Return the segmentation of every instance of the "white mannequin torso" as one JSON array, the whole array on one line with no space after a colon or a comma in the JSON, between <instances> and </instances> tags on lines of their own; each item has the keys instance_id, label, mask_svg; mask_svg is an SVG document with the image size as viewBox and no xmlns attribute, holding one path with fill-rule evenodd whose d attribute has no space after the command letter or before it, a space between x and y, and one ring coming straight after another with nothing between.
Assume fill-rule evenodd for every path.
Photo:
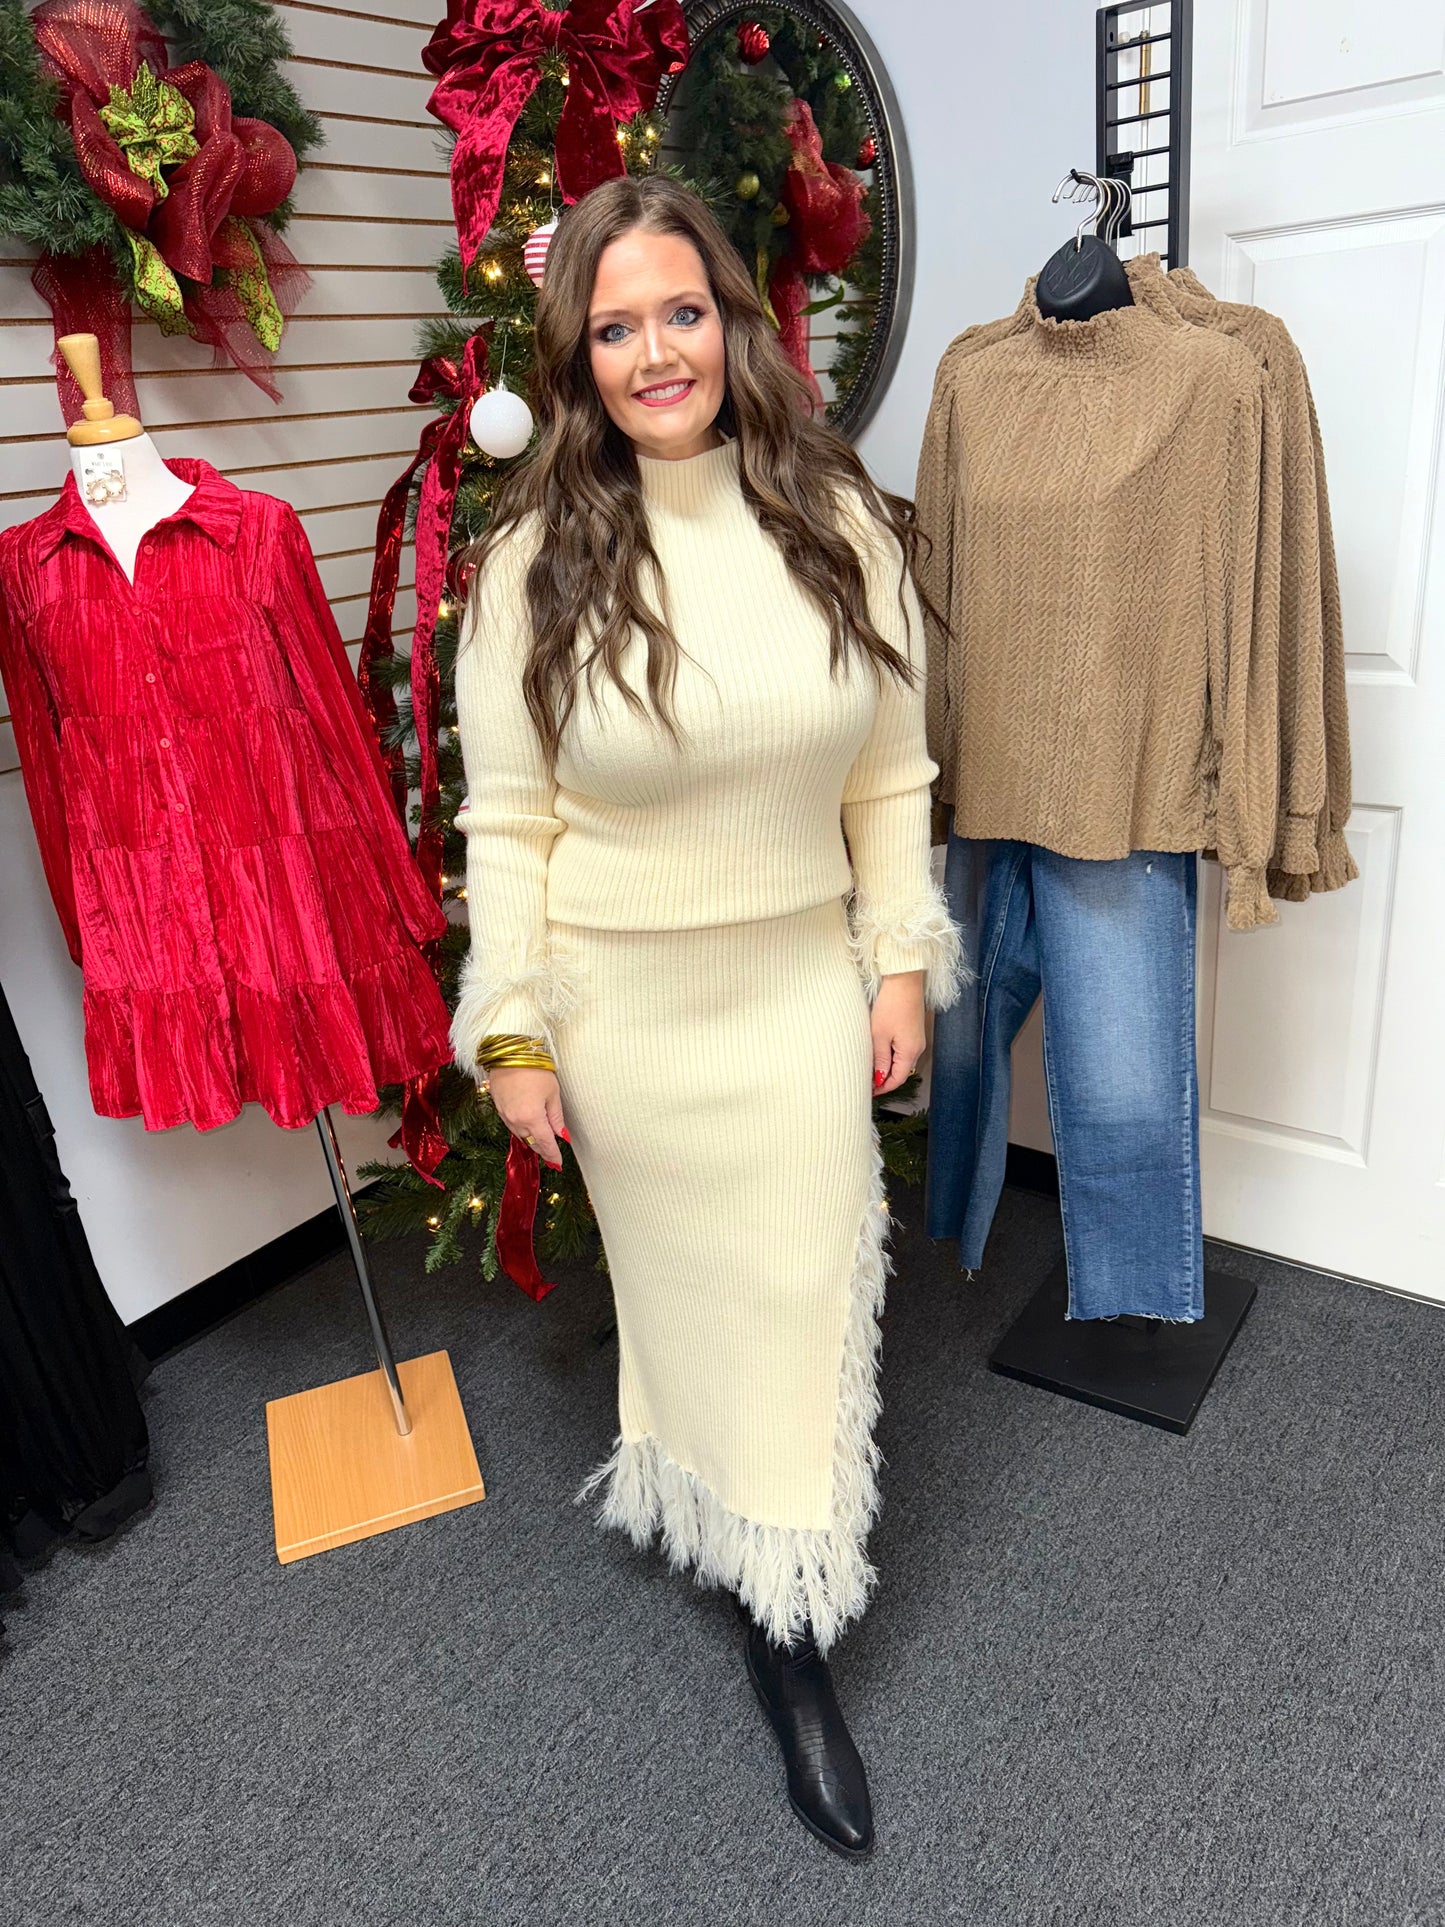
<instances>
[{"instance_id":1,"label":"white mannequin torso","mask_svg":"<svg viewBox=\"0 0 1445 1927\"><path fill-rule=\"evenodd\" d=\"M148 433L104 445L105 453L115 457L124 469L126 499L97 505L86 502L90 514L128 579L133 583L139 544L148 530L180 508L193 492L193 487L170 472ZM86 499L86 483L82 471L83 460L98 451L79 446L70 448L72 467L83 503Z\"/></svg>"}]
</instances>

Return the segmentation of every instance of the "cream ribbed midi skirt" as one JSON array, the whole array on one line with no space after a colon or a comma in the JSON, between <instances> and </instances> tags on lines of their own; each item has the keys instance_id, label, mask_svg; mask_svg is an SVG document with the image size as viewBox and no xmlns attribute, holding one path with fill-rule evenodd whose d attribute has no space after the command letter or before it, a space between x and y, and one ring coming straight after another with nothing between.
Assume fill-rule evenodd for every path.
<instances>
[{"instance_id":1,"label":"cream ribbed midi skirt","mask_svg":"<svg viewBox=\"0 0 1445 1927\"><path fill-rule=\"evenodd\" d=\"M555 1028L557 1071L568 1130L601 1230L615 1296L620 1345L619 1442L582 1494L600 1493L602 1521L625 1528L639 1545L659 1536L673 1564L736 1591L779 1639L810 1621L823 1649L865 1602L873 1578L864 1543L876 1506L876 1369L885 1269L886 1204L871 1106L872 1054L868 1006L841 897L779 918L680 930L605 930L551 922L548 936L577 990L571 1010Z\"/></svg>"}]
</instances>

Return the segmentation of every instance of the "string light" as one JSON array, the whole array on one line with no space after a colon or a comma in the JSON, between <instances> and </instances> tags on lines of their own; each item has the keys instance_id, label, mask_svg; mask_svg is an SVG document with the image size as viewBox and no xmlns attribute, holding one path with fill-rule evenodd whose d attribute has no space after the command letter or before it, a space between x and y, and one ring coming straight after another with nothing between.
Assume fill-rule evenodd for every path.
<instances>
[{"instance_id":1,"label":"string light","mask_svg":"<svg viewBox=\"0 0 1445 1927\"><path fill-rule=\"evenodd\" d=\"M464 886L457 891L458 901L466 901L467 897L467 891Z\"/></svg>"},{"instance_id":2,"label":"string light","mask_svg":"<svg viewBox=\"0 0 1445 1927\"><path fill-rule=\"evenodd\" d=\"M555 1206L560 1202L560 1194L555 1193L549 1194L548 1204Z\"/></svg>"},{"instance_id":3,"label":"string light","mask_svg":"<svg viewBox=\"0 0 1445 1927\"><path fill-rule=\"evenodd\" d=\"M551 175L549 171L545 171L538 176L538 185L551 186Z\"/></svg>"},{"instance_id":4,"label":"string light","mask_svg":"<svg viewBox=\"0 0 1445 1927\"><path fill-rule=\"evenodd\" d=\"M451 605L445 598L438 603L438 616L444 619L450 616L451 612Z\"/></svg>"},{"instance_id":5,"label":"string light","mask_svg":"<svg viewBox=\"0 0 1445 1927\"><path fill-rule=\"evenodd\" d=\"M496 281L502 277L502 270L498 264L493 262L487 264L484 273L489 280Z\"/></svg>"},{"instance_id":6,"label":"string light","mask_svg":"<svg viewBox=\"0 0 1445 1927\"><path fill-rule=\"evenodd\" d=\"M433 1216L428 1218L427 1222L430 1228L435 1229L440 1227L440 1217Z\"/></svg>"}]
</instances>

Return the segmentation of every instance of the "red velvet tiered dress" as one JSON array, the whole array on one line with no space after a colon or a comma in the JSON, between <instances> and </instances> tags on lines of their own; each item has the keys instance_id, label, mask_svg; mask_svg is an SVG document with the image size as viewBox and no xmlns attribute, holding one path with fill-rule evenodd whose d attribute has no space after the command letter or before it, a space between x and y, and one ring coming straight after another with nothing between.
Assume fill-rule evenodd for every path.
<instances>
[{"instance_id":1,"label":"red velvet tiered dress","mask_svg":"<svg viewBox=\"0 0 1445 1927\"><path fill-rule=\"evenodd\" d=\"M328 1102L360 1114L375 1108L378 1089L449 1061L448 1015L420 946L445 927L415 864L300 522L287 503L236 488L203 460L167 463L195 492L142 539L132 588L69 477L57 503L35 520L0 534L0 664L46 876L74 959L83 968L86 1049L94 1108L104 1116L142 1115L148 1128L221 1126L254 1100L281 1126L302 1127Z\"/></svg>"}]
</instances>

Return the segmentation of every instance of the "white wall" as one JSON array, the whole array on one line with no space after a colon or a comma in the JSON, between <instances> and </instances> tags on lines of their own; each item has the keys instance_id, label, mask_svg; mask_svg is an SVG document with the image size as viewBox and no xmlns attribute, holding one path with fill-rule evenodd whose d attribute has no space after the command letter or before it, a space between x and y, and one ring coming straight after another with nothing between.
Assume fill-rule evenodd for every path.
<instances>
[{"instance_id":1,"label":"white wall","mask_svg":"<svg viewBox=\"0 0 1445 1927\"><path fill-rule=\"evenodd\" d=\"M918 449L937 363L947 343L967 326L1012 312L1028 275L1035 272L1075 227L1077 211L1050 203L1053 191L1070 166L1092 168L1094 153L1094 7L1085 0L1043 0L1021 32L1021 18L1003 9L961 8L947 0L910 0L906 6L879 0L849 0L893 81L910 150L915 192L916 271L913 305L903 353L887 396L860 441L860 450L880 482L912 495ZM1015 1048L1010 1138L1039 1149L1051 1149L1043 1078L1040 1012L1034 1011Z\"/></svg>"}]
</instances>

